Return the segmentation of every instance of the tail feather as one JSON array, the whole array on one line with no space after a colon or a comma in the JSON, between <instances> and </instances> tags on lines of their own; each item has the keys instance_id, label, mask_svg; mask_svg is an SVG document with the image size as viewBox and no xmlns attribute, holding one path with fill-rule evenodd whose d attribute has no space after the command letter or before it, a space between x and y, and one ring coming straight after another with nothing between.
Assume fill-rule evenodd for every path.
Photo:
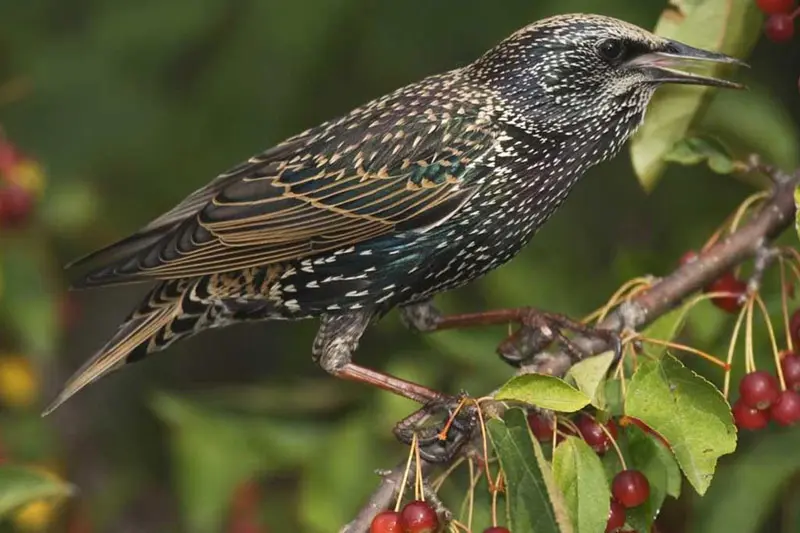
<instances>
[{"instance_id":1,"label":"tail feather","mask_svg":"<svg viewBox=\"0 0 800 533\"><path fill-rule=\"evenodd\" d=\"M149 351L149 340L168 325L180 315L181 311L180 298L169 305L152 308L145 314L138 313L133 315L101 349L72 375L56 398L43 412L42 416L48 415L83 388L125 364L129 356L139 350Z\"/></svg>"}]
</instances>

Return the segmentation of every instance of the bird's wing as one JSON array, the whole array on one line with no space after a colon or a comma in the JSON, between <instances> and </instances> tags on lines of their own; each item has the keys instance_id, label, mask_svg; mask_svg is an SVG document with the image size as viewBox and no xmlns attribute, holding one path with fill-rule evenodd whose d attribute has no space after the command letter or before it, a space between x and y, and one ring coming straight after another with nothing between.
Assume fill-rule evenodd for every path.
<instances>
[{"instance_id":1,"label":"bird's wing","mask_svg":"<svg viewBox=\"0 0 800 533\"><path fill-rule=\"evenodd\" d=\"M208 274L303 258L322 252L340 249L397 231L422 230L449 218L475 191L477 182L491 170L480 160L496 143L496 133L491 127L466 118L437 119L425 114L403 123L402 129L380 122L347 135L347 124L317 133L284 157L254 160L232 170L212 195L198 192L153 225L169 228L158 240L113 263L91 271L77 286L97 286L151 278L165 279Z\"/></svg>"}]
</instances>

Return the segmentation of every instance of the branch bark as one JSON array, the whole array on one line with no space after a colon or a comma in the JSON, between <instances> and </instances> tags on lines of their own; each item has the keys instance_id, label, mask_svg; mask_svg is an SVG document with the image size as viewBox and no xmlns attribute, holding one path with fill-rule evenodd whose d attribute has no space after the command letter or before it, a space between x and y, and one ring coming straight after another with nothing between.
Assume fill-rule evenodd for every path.
<instances>
[{"instance_id":1,"label":"branch bark","mask_svg":"<svg viewBox=\"0 0 800 533\"><path fill-rule=\"evenodd\" d=\"M793 223L795 215L794 190L800 183L800 170L791 176L776 169L761 166L755 160L752 167L767 174L772 180L774 185L772 195L750 219L735 231L701 253L696 260L683 265L655 283L648 289L619 306L596 326L622 333L624 328L639 329L646 326L679 305L689 296L699 291L722 274L763 251L767 243L776 238ZM355 519L341 529L339 533L368 533L372 519L377 514L392 504L401 483L406 461L385 473L378 487L358 514ZM530 365L520 368L520 372L543 371L563 376L571 363L571 357L562 351L539 353ZM595 355L607 350L606 342L599 338L579 337L573 342L584 351ZM430 473L435 465L423 461L422 467L424 476Z\"/></svg>"}]
</instances>

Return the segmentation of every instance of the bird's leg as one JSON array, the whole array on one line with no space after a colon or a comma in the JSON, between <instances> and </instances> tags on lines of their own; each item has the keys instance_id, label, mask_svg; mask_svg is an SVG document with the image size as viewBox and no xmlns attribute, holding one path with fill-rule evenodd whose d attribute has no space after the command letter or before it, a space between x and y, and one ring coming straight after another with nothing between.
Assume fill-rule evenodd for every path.
<instances>
[{"instance_id":1,"label":"bird's leg","mask_svg":"<svg viewBox=\"0 0 800 533\"><path fill-rule=\"evenodd\" d=\"M453 400L449 396L418 384L411 382L352 363L352 356L364 331L371 321L371 315L366 313L355 313L344 315L324 315L321 320L321 325L314 342L313 351L314 358L326 372L340 378L360 382L375 386L423 404Z\"/></svg>"},{"instance_id":2,"label":"bird's leg","mask_svg":"<svg viewBox=\"0 0 800 533\"><path fill-rule=\"evenodd\" d=\"M442 315L430 302L426 301L401 307L401 317L406 324L415 329L427 332L443 330L514 323L519 323L521 328L502 342L497 350L504 360L515 367L524 364L554 341L558 341L574 361L584 358L588 354L563 333L567 331L589 338L598 338L606 342L619 358L621 354L621 345L619 337L615 332L585 325L560 314L550 313L528 307L494 310L475 313L451 315Z\"/></svg>"},{"instance_id":3,"label":"bird's leg","mask_svg":"<svg viewBox=\"0 0 800 533\"><path fill-rule=\"evenodd\" d=\"M400 307L400 317L403 324L410 329L421 332L431 332L439 329L439 325L443 317L442 313L436 308L430 300L421 302Z\"/></svg>"},{"instance_id":4,"label":"bird's leg","mask_svg":"<svg viewBox=\"0 0 800 533\"><path fill-rule=\"evenodd\" d=\"M344 315L323 315L320 328L314 342L313 355L324 370L337 377L369 384L421 403L426 407L399 423L395 433L400 441L410 444L413 439L413 434L417 432L421 456L432 462L452 457L468 439L474 430L474 409L470 406L460 406L461 400L420 385L352 363L352 356L364 331L373 317L367 313L356 313ZM445 411L450 417L458 407L462 408L453 419L446 431L433 427L421 428L422 421L439 410Z\"/></svg>"}]
</instances>

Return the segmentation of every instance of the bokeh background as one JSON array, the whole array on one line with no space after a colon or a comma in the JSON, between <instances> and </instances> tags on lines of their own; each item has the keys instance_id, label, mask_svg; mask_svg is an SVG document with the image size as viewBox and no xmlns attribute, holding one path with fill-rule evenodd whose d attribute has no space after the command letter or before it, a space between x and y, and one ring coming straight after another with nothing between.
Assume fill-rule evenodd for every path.
<instances>
[{"instance_id":1,"label":"bokeh background","mask_svg":"<svg viewBox=\"0 0 800 533\"><path fill-rule=\"evenodd\" d=\"M77 495L56 507L50 500L9 516L0 529L81 532L332 532L349 519L378 481L373 470L395 464L405 453L390 437L393 424L414 409L410 403L353 384L335 382L314 365L309 354L315 323L249 325L204 334L101 381L43 420L38 413L68 375L103 342L147 288L140 286L68 294L62 263L133 231L225 169L288 136L424 75L463 65L519 27L545 15L577 11L601 12L652 28L665 3L661 0L547 0L370 2L355 0L142 0L0 1L0 124L7 140L26 156L25 180L38 195L35 215L24 227L0 233L0 445L4 462L39 466L79 487ZM518 259L472 286L441 298L441 308L464 311L529 304L581 317L602 304L618 285L635 275L667 273L686 249L698 247L754 186L699 168L673 167L652 194L642 192L626 154L591 171L570 200ZM725 459L720 476L703 502L689 494L666 507L659 523L663 531L799 531L800 429L743 435L738 455ZM406 331L393 314L368 333L357 356L360 362L449 391L488 392L511 374L493 353L503 329L419 336ZM715 100L705 122L708 128L723 127L788 168L798 163L800 47L760 41L743 77L753 90ZM687 337L710 352L722 353L730 334L731 319L701 305ZM702 367L710 379L720 380L719 372Z\"/></svg>"}]
</instances>

